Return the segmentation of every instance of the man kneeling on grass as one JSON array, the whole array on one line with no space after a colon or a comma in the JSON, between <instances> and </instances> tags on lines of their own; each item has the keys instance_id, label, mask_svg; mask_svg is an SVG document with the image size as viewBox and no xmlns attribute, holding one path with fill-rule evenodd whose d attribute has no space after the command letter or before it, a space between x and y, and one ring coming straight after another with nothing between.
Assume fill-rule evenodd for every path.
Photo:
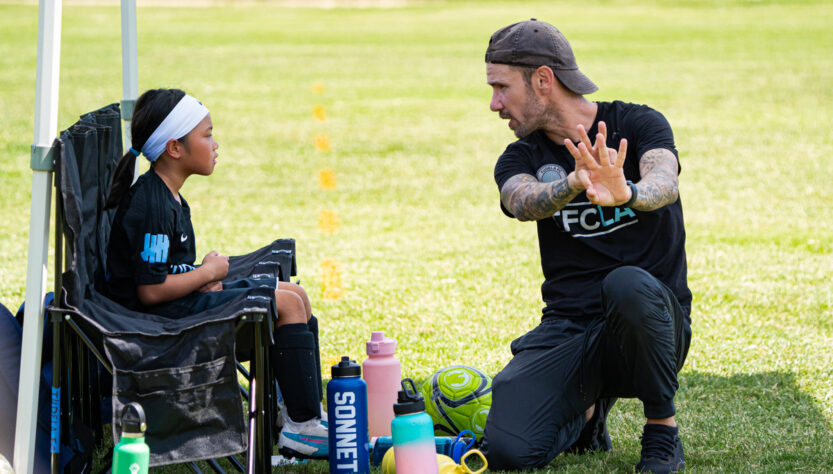
<instances>
[{"instance_id":1,"label":"man kneeling on grass","mask_svg":"<svg viewBox=\"0 0 833 474\"><path fill-rule=\"evenodd\" d=\"M679 165L671 128L662 114L646 106L620 102L590 102L582 96L598 89L579 69L567 39L553 26L533 19L504 27L492 35L486 54L487 83L494 88L490 108L504 118L519 140L509 145L496 163L495 174L504 213L521 221L536 220L544 279L542 294L546 304L540 325L511 343L513 359L494 379L492 407L486 425L483 445L491 469L526 469L544 466L560 453L612 449L605 418L618 397L635 397L642 401L646 418L638 471L673 472L684 468L683 447L678 435L673 398L678 387L677 374L685 361L691 336L690 322L691 294L687 286L684 224L677 184Z\"/></svg>"}]
</instances>

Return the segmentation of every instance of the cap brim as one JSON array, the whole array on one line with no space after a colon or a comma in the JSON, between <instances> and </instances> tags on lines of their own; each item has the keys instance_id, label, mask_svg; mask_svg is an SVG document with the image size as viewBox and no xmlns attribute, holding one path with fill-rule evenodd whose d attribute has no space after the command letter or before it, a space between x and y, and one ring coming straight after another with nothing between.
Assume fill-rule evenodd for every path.
<instances>
[{"instance_id":1,"label":"cap brim","mask_svg":"<svg viewBox=\"0 0 833 474\"><path fill-rule=\"evenodd\" d=\"M598 87L586 76L577 69L571 69L567 70L563 69L552 69L557 78L570 90L578 94L589 94L598 90Z\"/></svg>"}]
</instances>

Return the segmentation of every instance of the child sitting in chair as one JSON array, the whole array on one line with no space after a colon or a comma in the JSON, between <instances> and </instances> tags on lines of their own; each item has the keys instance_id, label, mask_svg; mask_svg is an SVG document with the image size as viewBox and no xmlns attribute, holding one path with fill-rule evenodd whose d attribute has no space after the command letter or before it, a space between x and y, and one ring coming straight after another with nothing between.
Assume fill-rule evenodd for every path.
<instances>
[{"instance_id":1,"label":"child sitting in chair","mask_svg":"<svg viewBox=\"0 0 833 474\"><path fill-rule=\"evenodd\" d=\"M110 298L130 309L172 318L194 314L227 302L254 286L264 286L264 279L223 282L228 270L228 257L215 251L210 252L196 265L196 246L188 202L178 193L188 177L195 174L206 176L212 173L216 164L218 144L213 137L213 127L208 109L196 99L177 89L156 89L147 91L137 100L131 123L133 145L120 161L116 169L106 207L118 207L112 225L107 254L108 272L105 291ZM311 313L309 300L303 288L295 284L274 279L275 301L278 314L275 332L275 344L270 353L274 373L281 388L285 405L281 411L283 426L279 439L280 452L307 457L328 457L327 425L322 422L320 369L317 320ZM141 151L151 163L150 169L131 186L135 161Z\"/></svg>"}]
</instances>

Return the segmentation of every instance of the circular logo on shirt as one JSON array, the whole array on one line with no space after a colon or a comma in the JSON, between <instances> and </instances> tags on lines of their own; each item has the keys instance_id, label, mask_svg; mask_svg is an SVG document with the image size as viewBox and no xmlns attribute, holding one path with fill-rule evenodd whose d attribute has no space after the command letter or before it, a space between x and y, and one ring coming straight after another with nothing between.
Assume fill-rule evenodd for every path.
<instances>
[{"instance_id":1,"label":"circular logo on shirt","mask_svg":"<svg viewBox=\"0 0 833 474\"><path fill-rule=\"evenodd\" d=\"M537 170L536 176L539 181L544 182L550 182L566 178L567 174L565 170L561 166L554 164L546 164Z\"/></svg>"}]
</instances>

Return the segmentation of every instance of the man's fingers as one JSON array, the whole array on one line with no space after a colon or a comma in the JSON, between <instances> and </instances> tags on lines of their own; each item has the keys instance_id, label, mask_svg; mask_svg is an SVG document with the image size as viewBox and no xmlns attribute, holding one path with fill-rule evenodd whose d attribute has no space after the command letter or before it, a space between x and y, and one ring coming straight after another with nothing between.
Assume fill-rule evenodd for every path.
<instances>
[{"instance_id":1,"label":"man's fingers","mask_svg":"<svg viewBox=\"0 0 833 474\"><path fill-rule=\"evenodd\" d=\"M605 141L605 137L599 132L596 136L596 146L598 149L599 157L600 157L599 161L602 166L609 166L611 165L608 152Z\"/></svg>"},{"instance_id":2,"label":"man's fingers","mask_svg":"<svg viewBox=\"0 0 833 474\"><path fill-rule=\"evenodd\" d=\"M618 154L615 167L619 168L623 168L624 163L626 158L627 148L627 139L623 138L620 142L619 147Z\"/></svg>"},{"instance_id":3,"label":"man's fingers","mask_svg":"<svg viewBox=\"0 0 833 474\"><path fill-rule=\"evenodd\" d=\"M592 150L593 146L583 126L584 125L579 124L577 127L578 130L580 135L580 140L582 144L583 142L588 149L588 150Z\"/></svg>"},{"instance_id":4,"label":"man's fingers","mask_svg":"<svg viewBox=\"0 0 833 474\"><path fill-rule=\"evenodd\" d=\"M607 132L606 125L604 121L600 121L598 124L598 131L603 137L606 141Z\"/></svg>"},{"instance_id":5,"label":"man's fingers","mask_svg":"<svg viewBox=\"0 0 833 474\"><path fill-rule=\"evenodd\" d=\"M581 156L579 151L570 139L565 139L564 144L567 149L576 161L578 164L581 160Z\"/></svg>"},{"instance_id":6,"label":"man's fingers","mask_svg":"<svg viewBox=\"0 0 833 474\"><path fill-rule=\"evenodd\" d=\"M597 170L600 166L590 152L588 148L584 143L581 143L577 146L585 166L586 167L591 170Z\"/></svg>"},{"instance_id":7,"label":"man's fingers","mask_svg":"<svg viewBox=\"0 0 833 474\"><path fill-rule=\"evenodd\" d=\"M614 149L608 149L608 156L610 165L613 166L616 164L617 158L617 151Z\"/></svg>"}]
</instances>

